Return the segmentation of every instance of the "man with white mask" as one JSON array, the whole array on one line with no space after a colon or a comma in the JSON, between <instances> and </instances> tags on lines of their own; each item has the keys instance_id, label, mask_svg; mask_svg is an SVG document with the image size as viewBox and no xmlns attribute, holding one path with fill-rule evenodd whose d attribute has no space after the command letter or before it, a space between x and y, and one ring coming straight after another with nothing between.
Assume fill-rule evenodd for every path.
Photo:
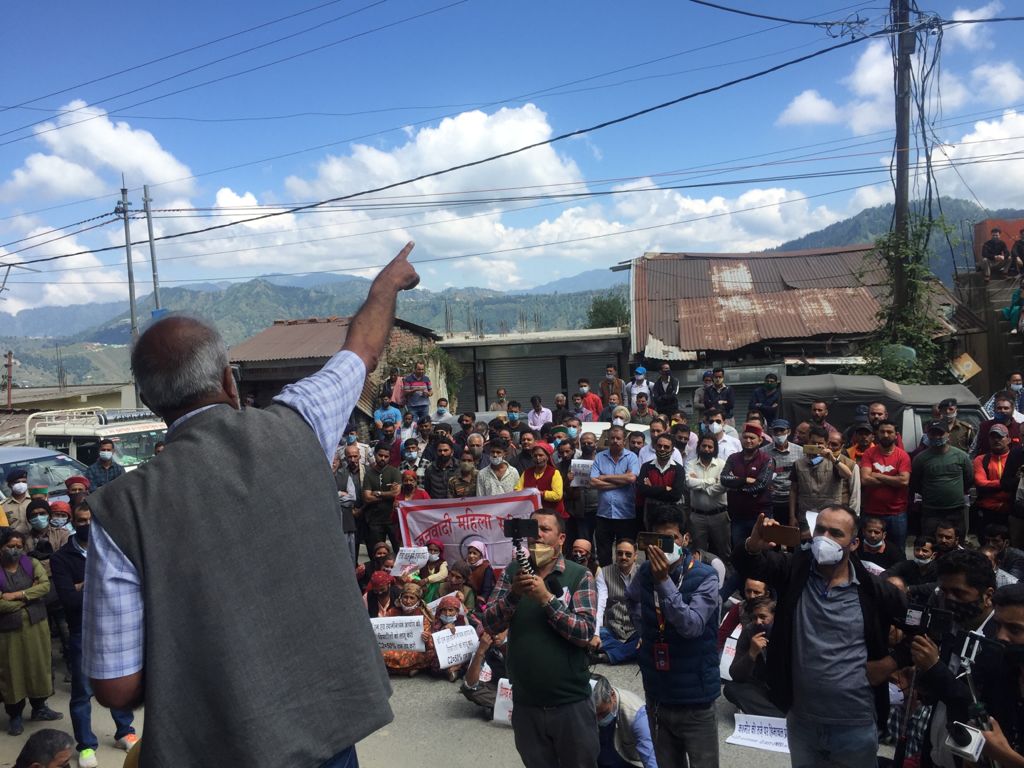
<instances>
[{"instance_id":1,"label":"man with white mask","mask_svg":"<svg viewBox=\"0 0 1024 768\"><path fill-rule=\"evenodd\" d=\"M734 549L732 562L741 576L762 581L779 594L770 652L766 660L766 677L772 702L787 714L789 748L793 766L829 765L874 768L878 746L877 725L887 722L889 704L887 678L898 667L887 646L889 625L906 617L906 597L900 590L868 572L857 558L849 557L858 544L859 519L849 507L829 504L821 509L815 522L811 550L785 554L770 550L770 529L781 524L761 515L749 537ZM826 692L830 706L820 705Z\"/></svg>"}]
</instances>

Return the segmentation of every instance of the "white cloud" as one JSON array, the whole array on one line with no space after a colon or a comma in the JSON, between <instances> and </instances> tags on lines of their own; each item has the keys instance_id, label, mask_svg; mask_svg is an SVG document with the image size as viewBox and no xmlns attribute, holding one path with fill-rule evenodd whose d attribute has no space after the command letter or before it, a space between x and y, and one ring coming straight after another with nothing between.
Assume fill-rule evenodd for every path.
<instances>
[{"instance_id":1,"label":"white cloud","mask_svg":"<svg viewBox=\"0 0 1024 768\"><path fill-rule=\"evenodd\" d=\"M1024 207L1024 137L1024 114L1008 110L998 119L978 122L960 141L935 149L932 160L937 164L947 164L947 157L957 165L959 176L951 168L937 171L943 195L972 199L975 194L985 206L993 208ZM985 160L1007 153L1022 153L1016 157L1007 158L997 162L980 162L976 164L964 164L974 160Z\"/></svg>"},{"instance_id":2,"label":"white cloud","mask_svg":"<svg viewBox=\"0 0 1024 768\"><path fill-rule=\"evenodd\" d=\"M999 64L986 64L975 67L971 72L971 82L977 96L982 100L996 104L1019 101L1024 98L1024 79L1019 68L1012 62L1007 61Z\"/></svg>"},{"instance_id":3,"label":"white cloud","mask_svg":"<svg viewBox=\"0 0 1024 768\"><path fill-rule=\"evenodd\" d=\"M831 101L821 96L816 90L808 89L796 96L777 119L777 125L828 124L833 124L841 122L843 118L842 111Z\"/></svg>"},{"instance_id":4,"label":"white cloud","mask_svg":"<svg viewBox=\"0 0 1024 768\"><path fill-rule=\"evenodd\" d=\"M112 122L103 109L87 106L82 100L74 100L61 109L66 110L81 110L70 114L61 114L55 122L43 123L35 128L36 137L54 155L94 170L112 172L116 175L124 173L130 186L161 183L183 178L191 175L189 168L164 149L149 131L131 127L126 121ZM193 190L193 182L187 180L164 185L162 189L163 194L187 194Z\"/></svg>"},{"instance_id":5,"label":"white cloud","mask_svg":"<svg viewBox=\"0 0 1024 768\"><path fill-rule=\"evenodd\" d=\"M984 24L963 24L948 27L945 32L945 39L949 42L969 50L979 50L993 47L990 35ZM953 11L951 18L957 21L991 18L1003 10L1003 3L998 0L994 0L976 9L958 8Z\"/></svg>"},{"instance_id":6,"label":"white cloud","mask_svg":"<svg viewBox=\"0 0 1024 768\"><path fill-rule=\"evenodd\" d=\"M98 195L104 187L102 180L91 169L55 155L33 153L25 159L23 166L14 170L9 180L0 186L0 201L17 201L22 198L31 196L43 199L89 196Z\"/></svg>"}]
</instances>

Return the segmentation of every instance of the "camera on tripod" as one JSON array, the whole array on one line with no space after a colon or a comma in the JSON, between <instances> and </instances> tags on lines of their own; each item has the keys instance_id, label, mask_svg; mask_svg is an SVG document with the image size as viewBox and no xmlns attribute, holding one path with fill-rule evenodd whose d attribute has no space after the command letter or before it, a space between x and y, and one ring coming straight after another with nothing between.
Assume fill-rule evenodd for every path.
<instances>
[{"instance_id":1,"label":"camera on tripod","mask_svg":"<svg viewBox=\"0 0 1024 768\"><path fill-rule=\"evenodd\" d=\"M913 605L908 606L902 629L906 635L927 635L935 644L940 644L943 637L952 633L954 622L953 615L950 611L925 605Z\"/></svg>"}]
</instances>

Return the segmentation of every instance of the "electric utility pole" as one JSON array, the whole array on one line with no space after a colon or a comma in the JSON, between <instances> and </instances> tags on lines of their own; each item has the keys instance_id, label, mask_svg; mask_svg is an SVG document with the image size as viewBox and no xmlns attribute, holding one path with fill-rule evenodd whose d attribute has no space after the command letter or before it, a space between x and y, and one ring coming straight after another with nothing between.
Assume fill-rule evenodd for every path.
<instances>
[{"instance_id":1,"label":"electric utility pole","mask_svg":"<svg viewBox=\"0 0 1024 768\"><path fill-rule=\"evenodd\" d=\"M894 235L899 246L906 247L909 243L909 197L910 191L909 168L911 113L912 61L916 46L916 34L910 27L909 0L891 0L891 9L895 49L897 53L895 107L896 129L895 160L896 164L895 185ZM906 306L908 297L907 288L907 275L905 257L902 253L893 260L894 274L893 297L894 305L898 307Z\"/></svg>"},{"instance_id":2,"label":"electric utility pole","mask_svg":"<svg viewBox=\"0 0 1024 768\"><path fill-rule=\"evenodd\" d=\"M147 223L150 250L155 309L160 311L161 307L157 260L155 250L155 244L150 203L153 202L149 196L148 185L143 186L144 195L143 200Z\"/></svg>"},{"instance_id":3,"label":"electric utility pole","mask_svg":"<svg viewBox=\"0 0 1024 768\"><path fill-rule=\"evenodd\" d=\"M129 290L131 333L133 343L138 337L138 330L135 285L132 258L131 237L129 217L128 189L122 185L121 192L121 199L115 208L115 213L123 217L125 236L125 244ZM121 182L124 186L124 176Z\"/></svg>"}]
</instances>

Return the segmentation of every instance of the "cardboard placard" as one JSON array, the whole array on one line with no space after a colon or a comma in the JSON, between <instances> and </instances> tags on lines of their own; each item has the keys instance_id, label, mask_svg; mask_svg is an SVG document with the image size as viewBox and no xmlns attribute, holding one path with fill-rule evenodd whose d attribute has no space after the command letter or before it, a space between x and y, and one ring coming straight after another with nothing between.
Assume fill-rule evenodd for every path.
<instances>
[{"instance_id":1,"label":"cardboard placard","mask_svg":"<svg viewBox=\"0 0 1024 768\"><path fill-rule=\"evenodd\" d=\"M424 620L421 614L409 616L370 618L377 640L380 650L402 650L425 651L425 644L422 637L424 626Z\"/></svg>"},{"instance_id":2,"label":"cardboard placard","mask_svg":"<svg viewBox=\"0 0 1024 768\"><path fill-rule=\"evenodd\" d=\"M572 459L570 469L574 476L570 487L590 487L591 481L591 472L594 460Z\"/></svg>"},{"instance_id":3,"label":"cardboard placard","mask_svg":"<svg viewBox=\"0 0 1024 768\"><path fill-rule=\"evenodd\" d=\"M735 729L732 735L726 739L727 743L781 753L789 754L787 724L785 718L778 718L749 715L737 712L735 716Z\"/></svg>"},{"instance_id":4,"label":"cardboard placard","mask_svg":"<svg viewBox=\"0 0 1024 768\"><path fill-rule=\"evenodd\" d=\"M729 670L735 657L739 636L742 630L742 626L738 624L726 640L720 660L720 679L730 681L732 680Z\"/></svg>"},{"instance_id":5,"label":"cardboard placard","mask_svg":"<svg viewBox=\"0 0 1024 768\"><path fill-rule=\"evenodd\" d=\"M394 565L391 571L391 575L397 577L410 575L426 565L429 559L429 554L427 546L417 547L408 547L402 546L399 550L395 557Z\"/></svg>"},{"instance_id":6,"label":"cardboard placard","mask_svg":"<svg viewBox=\"0 0 1024 768\"><path fill-rule=\"evenodd\" d=\"M512 686L509 680L505 678L501 678L498 683L497 691L493 713L493 721L497 724L511 727L511 721L513 708L512 693Z\"/></svg>"},{"instance_id":7,"label":"cardboard placard","mask_svg":"<svg viewBox=\"0 0 1024 768\"><path fill-rule=\"evenodd\" d=\"M441 670L468 662L473 656L479 644L479 640L474 628L470 626L459 626L454 633L446 628L432 634L435 649Z\"/></svg>"}]
</instances>

